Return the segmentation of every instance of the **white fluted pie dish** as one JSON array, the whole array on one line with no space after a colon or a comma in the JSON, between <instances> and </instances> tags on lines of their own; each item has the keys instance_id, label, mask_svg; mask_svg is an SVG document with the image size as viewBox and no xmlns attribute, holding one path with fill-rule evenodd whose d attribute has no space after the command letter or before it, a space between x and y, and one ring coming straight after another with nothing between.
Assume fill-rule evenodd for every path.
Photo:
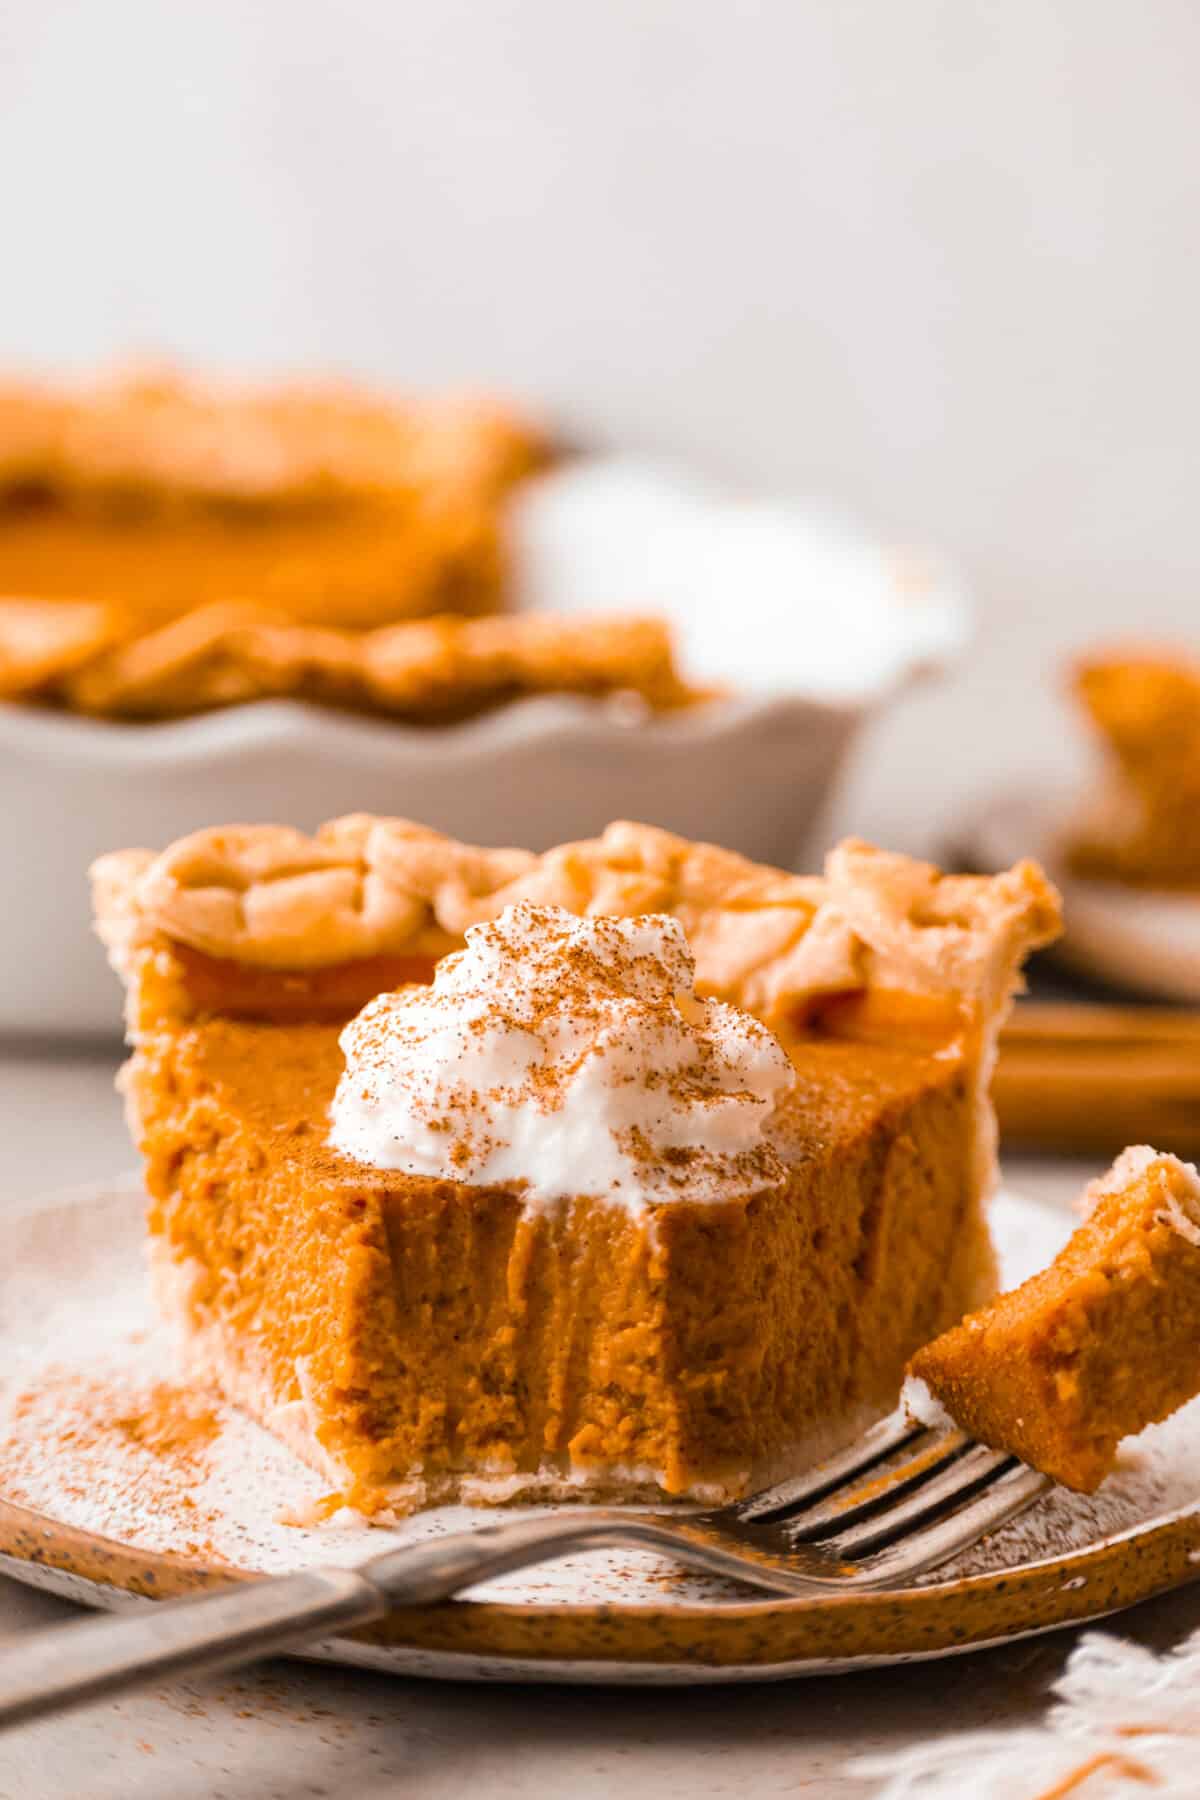
<instances>
[{"instance_id":1,"label":"white fluted pie dish","mask_svg":"<svg viewBox=\"0 0 1200 1800\"><path fill-rule=\"evenodd\" d=\"M451 727L415 727L272 700L160 724L128 725L17 706L0 706L0 794L9 851L0 869L0 1034L114 1035L120 1027L118 990L89 931L85 874L92 858L117 845L159 846L185 832L229 818L292 823L306 830L339 813L360 810L411 817L474 843L544 847L599 832L612 818L632 817L787 867L799 856L857 729L918 673L944 665L964 643L968 612L956 585L940 565L900 557L839 518L791 503L732 501L686 477L618 459L592 459L529 485L513 516L518 604L556 610L658 610L674 620L686 673L731 688L730 697L657 717L622 700L531 697Z\"/></svg>"}]
</instances>

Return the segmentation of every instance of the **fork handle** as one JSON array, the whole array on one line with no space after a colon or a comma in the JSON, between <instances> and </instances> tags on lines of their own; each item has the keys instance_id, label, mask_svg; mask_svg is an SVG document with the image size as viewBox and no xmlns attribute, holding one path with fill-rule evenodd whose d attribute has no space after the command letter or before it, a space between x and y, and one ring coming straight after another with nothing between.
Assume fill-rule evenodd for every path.
<instances>
[{"instance_id":1,"label":"fork handle","mask_svg":"<svg viewBox=\"0 0 1200 1800\"><path fill-rule=\"evenodd\" d=\"M383 1593L358 1572L334 1568L242 1583L196 1598L153 1604L133 1612L69 1623L17 1636L0 1650L0 1729L50 1713L66 1710L158 1678L217 1671L292 1649L325 1635L370 1623L382 1617L390 1605Z\"/></svg>"},{"instance_id":2,"label":"fork handle","mask_svg":"<svg viewBox=\"0 0 1200 1800\"><path fill-rule=\"evenodd\" d=\"M87 1703L159 1679L224 1670L301 1647L323 1637L373 1623L395 1606L436 1603L492 1575L559 1557L571 1547L620 1542L671 1548L646 1523L598 1511L543 1520L508 1521L420 1542L375 1557L363 1570L321 1568L286 1576L240 1582L213 1592L23 1634L0 1649L0 1729Z\"/></svg>"},{"instance_id":3,"label":"fork handle","mask_svg":"<svg viewBox=\"0 0 1200 1800\"><path fill-rule=\"evenodd\" d=\"M0 1650L0 1728L87 1703L158 1678L214 1672L299 1648L314 1640L375 1622L394 1607L433 1604L490 1577L560 1557L572 1550L620 1546L669 1554L691 1567L746 1582L779 1595L820 1591L820 1584L766 1562L759 1564L688 1528L699 1519L670 1525L642 1515L591 1507L547 1517L520 1518L421 1541L378 1555L360 1569L322 1568L282 1577L245 1581L209 1594L20 1635Z\"/></svg>"}]
</instances>

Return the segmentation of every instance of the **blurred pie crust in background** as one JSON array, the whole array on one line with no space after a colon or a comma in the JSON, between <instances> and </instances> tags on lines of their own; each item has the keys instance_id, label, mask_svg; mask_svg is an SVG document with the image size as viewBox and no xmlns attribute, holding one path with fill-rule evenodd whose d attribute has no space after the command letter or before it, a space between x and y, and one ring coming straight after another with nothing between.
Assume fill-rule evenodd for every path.
<instances>
[{"instance_id":1,"label":"blurred pie crust in background","mask_svg":"<svg viewBox=\"0 0 1200 1800\"><path fill-rule=\"evenodd\" d=\"M1150 888L1200 891L1200 658L1183 647L1120 648L1083 658L1073 671L1073 688L1101 743L1105 761L1101 779L1072 822L1063 846L1071 872L1080 877Z\"/></svg>"},{"instance_id":2,"label":"blurred pie crust in background","mask_svg":"<svg viewBox=\"0 0 1200 1800\"><path fill-rule=\"evenodd\" d=\"M0 697L116 717L162 717L258 697L292 694L388 711L389 670L439 654L435 686L444 691L449 661L468 663L467 688L478 691L483 660L507 662L489 681L537 691L547 680L547 645L538 642L539 672L525 640L423 639L413 652L393 640L357 655L363 633L434 615L478 617L500 611L510 593L501 510L514 485L549 460L548 441L534 425L497 401L446 396L400 400L332 381L236 387L163 370L68 387L19 380L0 384ZM615 648L609 642L581 675L574 644L564 647L565 687L596 682L598 661L611 670Z\"/></svg>"},{"instance_id":3,"label":"blurred pie crust in background","mask_svg":"<svg viewBox=\"0 0 1200 1800\"><path fill-rule=\"evenodd\" d=\"M816 830L844 760L864 727L919 676L937 674L963 651L971 610L956 573L937 553L900 550L825 502L729 491L692 469L624 453L550 458L539 434L457 407L455 429L427 430L420 466L441 496L480 495L502 576L488 588L490 612L447 612L444 584L426 618L309 618L244 594L171 607L120 635L124 611L101 595L0 590L0 804L22 856L8 859L0 888L9 928L0 967L0 1029L73 1034L116 1031L120 1009L86 916L86 866L114 842L160 844L224 818L279 819L305 829L350 810L416 815L464 842L545 848L598 833L613 818L634 816L777 867L792 865ZM253 465L190 453L187 479L168 487L169 434L142 434L153 504L128 477L81 484L38 408L9 408L0 512L0 563L38 515L45 530L91 508L94 527L132 546L149 510L165 545L168 519L265 533L280 491L365 522L367 501L345 502L332 450L287 451ZM391 503L375 451L342 462L369 491L372 516ZM240 506L213 497L212 466L239 470ZM255 388L237 417L274 414ZM356 398L351 418L376 418L379 404ZM190 580L189 552L171 550L171 567ZM296 412L330 422L333 403Z\"/></svg>"},{"instance_id":4,"label":"blurred pie crust in background","mask_svg":"<svg viewBox=\"0 0 1200 1800\"><path fill-rule=\"evenodd\" d=\"M614 822L599 838L535 854L468 846L404 820L357 816L329 823L313 838L279 827L227 827L193 834L164 850L113 852L94 867L97 927L128 990L130 1120L146 1165L156 1289L181 1340L187 1373L213 1382L367 1510L465 1497L727 1496L830 1447L893 1401L910 1352L995 1289L985 1205L992 1185L994 1130L987 1085L997 1031L1026 953L1058 931L1058 898L1032 863L991 878L959 877L849 841L830 854L823 878L792 875L640 825ZM717 1205L706 1204L690 1165L675 1161L678 1189L644 1217L582 1191L541 1216L512 1185L468 1185L361 1164L326 1143L326 1112L340 1073L339 1032L362 1005L397 982L431 981L437 958L462 946L464 932L523 900L585 916L671 914L687 933L701 993L744 1008L779 1034L796 1081L779 1113L780 1171ZM438 1126L464 1146L471 1120L451 1110ZM606 977L595 957L575 966L585 989Z\"/></svg>"},{"instance_id":5,"label":"blurred pie crust in background","mask_svg":"<svg viewBox=\"0 0 1200 1800\"><path fill-rule=\"evenodd\" d=\"M708 697L685 683L676 668L671 634L661 619L614 616L567 618L541 615L465 618L449 614L356 632L292 622L257 605L213 602L132 638L107 636L108 612L92 603L0 601L0 698L41 700L100 718L150 722L266 699L292 699L428 725L453 723L523 697L552 693L589 697L630 696L652 711L668 711Z\"/></svg>"},{"instance_id":6,"label":"blurred pie crust in background","mask_svg":"<svg viewBox=\"0 0 1200 1800\"><path fill-rule=\"evenodd\" d=\"M995 1087L998 1112L1009 1140L1056 1150L1107 1151L1130 1141L1156 1141L1191 1157L1200 1151L1200 803L1200 659L1183 647L1128 646L1088 653L1072 669L1072 686L1103 748L1103 765L1094 786L1083 794L1041 782L977 803L960 835L961 860L980 871L1002 867L1016 854L1038 855L1063 893L1066 931L1051 953L1055 971L1035 970L1033 998L1019 1007L1005 1034Z\"/></svg>"}]
</instances>

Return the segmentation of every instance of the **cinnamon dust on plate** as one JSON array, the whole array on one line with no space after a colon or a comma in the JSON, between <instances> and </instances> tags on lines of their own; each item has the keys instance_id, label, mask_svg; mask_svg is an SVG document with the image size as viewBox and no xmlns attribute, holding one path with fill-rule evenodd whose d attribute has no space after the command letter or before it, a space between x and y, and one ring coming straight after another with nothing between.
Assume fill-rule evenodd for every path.
<instances>
[{"instance_id":1,"label":"cinnamon dust on plate","mask_svg":"<svg viewBox=\"0 0 1200 1800\"><path fill-rule=\"evenodd\" d=\"M47 1465L55 1464L57 1490L76 1501L103 1490L115 1524L152 1517L181 1523L181 1551L208 1561L224 1561L206 1533L218 1520L218 1514L197 1504L193 1493L209 1472L211 1452L221 1432L220 1402L210 1392L164 1380L141 1382L119 1375L91 1375L64 1367L51 1367L15 1396L9 1408L9 1435L0 1445L2 1496L19 1505L42 1511Z\"/></svg>"}]
</instances>

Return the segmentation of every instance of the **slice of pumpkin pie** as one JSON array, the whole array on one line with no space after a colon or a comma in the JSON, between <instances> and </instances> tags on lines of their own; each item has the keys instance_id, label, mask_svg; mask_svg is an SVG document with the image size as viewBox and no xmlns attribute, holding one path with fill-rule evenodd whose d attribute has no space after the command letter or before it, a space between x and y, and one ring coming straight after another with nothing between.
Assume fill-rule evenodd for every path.
<instances>
[{"instance_id":1,"label":"slice of pumpkin pie","mask_svg":"<svg viewBox=\"0 0 1200 1800\"><path fill-rule=\"evenodd\" d=\"M1050 1266L948 1331L913 1357L912 1370L962 1427L992 1446L1006 1449L1069 1487L1090 1493L1112 1469L1120 1442L1172 1413L1200 1391L1200 1178L1195 1167L1141 1145L1124 1151L1107 1175L1092 1184L1085 1198L1088 1215Z\"/></svg>"},{"instance_id":2,"label":"slice of pumpkin pie","mask_svg":"<svg viewBox=\"0 0 1200 1800\"><path fill-rule=\"evenodd\" d=\"M636 824L545 853L470 848L403 821L353 817L307 837L283 828L229 828L102 859L94 871L98 927L127 986L132 1058L124 1078L132 1129L145 1158L152 1261L161 1308L177 1328L187 1369L215 1383L363 1507L543 1495L723 1497L830 1448L894 1401L908 1356L994 1289L985 1204L994 1166L988 1081L996 1034L1025 953L1057 930L1057 899L1033 864L988 879L943 877L930 866L844 843L820 878L794 876Z\"/></svg>"}]
</instances>

